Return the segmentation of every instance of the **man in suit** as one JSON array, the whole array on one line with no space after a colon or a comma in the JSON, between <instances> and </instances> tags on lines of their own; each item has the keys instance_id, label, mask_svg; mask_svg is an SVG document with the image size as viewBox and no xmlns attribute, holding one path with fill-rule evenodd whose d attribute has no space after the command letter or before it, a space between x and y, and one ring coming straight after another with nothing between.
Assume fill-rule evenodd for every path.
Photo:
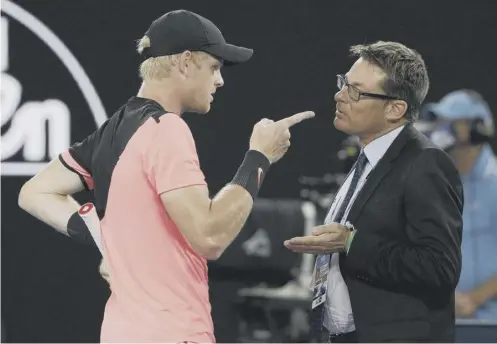
<instances>
[{"instance_id":1,"label":"man in suit","mask_svg":"<svg viewBox=\"0 0 497 344\"><path fill-rule=\"evenodd\" d=\"M314 298L310 316L313 339L321 341L326 334L330 342L425 341L454 341L454 291L459 279L461 268L461 251L463 192L460 177L450 157L411 125L416 119L421 105L428 91L429 80L424 61L417 52L399 43L379 41L373 44L353 46L350 53L358 58L346 75L338 75L338 93L334 96L337 103L334 124L338 130L358 137L362 147L357 161L337 194L323 225L315 228L312 236L292 238L285 242L285 246L293 251L319 254L316 265L313 287L321 283L327 286L326 297Z\"/></svg>"}]
</instances>

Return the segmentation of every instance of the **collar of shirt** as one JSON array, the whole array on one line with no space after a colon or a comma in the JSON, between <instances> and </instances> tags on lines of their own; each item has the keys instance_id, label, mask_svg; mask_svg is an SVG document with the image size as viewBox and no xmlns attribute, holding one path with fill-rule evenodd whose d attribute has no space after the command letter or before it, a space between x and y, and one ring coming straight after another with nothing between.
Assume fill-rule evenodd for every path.
<instances>
[{"instance_id":1,"label":"collar of shirt","mask_svg":"<svg viewBox=\"0 0 497 344\"><path fill-rule=\"evenodd\" d=\"M364 152L373 169L386 152L390 146L400 133L404 129L405 125L397 128L377 138L368 144L364 148Z\"/></svg>"}]
</instances>

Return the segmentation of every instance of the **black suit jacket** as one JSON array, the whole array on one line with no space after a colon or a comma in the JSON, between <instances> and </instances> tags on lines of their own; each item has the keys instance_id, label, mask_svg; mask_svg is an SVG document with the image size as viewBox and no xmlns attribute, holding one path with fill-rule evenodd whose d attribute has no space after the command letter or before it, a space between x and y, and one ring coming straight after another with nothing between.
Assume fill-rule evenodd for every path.
<instances>
[{"instance_id":1,"label":"black suit jacket","mask_svg":"<svg viewBox=\"0 0 497 344\"><path fill-rule=\"evenodd\" d=\"M360 341L454 341L455 322L454 293L461 272L461 252L463 189L459 175L451 159L446 153L435 146L409 123L402 131L370 174L353 204L347 219L358 230L347 254L340 254L340 268L348 288L358 337Z\"/></svg>"}]
</instances>

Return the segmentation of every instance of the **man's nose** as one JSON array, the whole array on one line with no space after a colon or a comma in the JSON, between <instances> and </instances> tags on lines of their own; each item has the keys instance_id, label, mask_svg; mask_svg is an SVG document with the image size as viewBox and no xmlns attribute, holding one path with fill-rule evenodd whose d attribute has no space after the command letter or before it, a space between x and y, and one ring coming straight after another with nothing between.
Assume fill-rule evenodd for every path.
<instances>
[{"instance_id":1,"label":"man's nose","mask_svg":"<svg viewBox=\"0 0 497 344\"><path fill-rule=\"evenodd\" d=\"M347 98L347 94L346 89L347 86L344 86L342 89L336 92L334 97L335 101L339 101L346 102Z\"/></svg>"}]
</instances>

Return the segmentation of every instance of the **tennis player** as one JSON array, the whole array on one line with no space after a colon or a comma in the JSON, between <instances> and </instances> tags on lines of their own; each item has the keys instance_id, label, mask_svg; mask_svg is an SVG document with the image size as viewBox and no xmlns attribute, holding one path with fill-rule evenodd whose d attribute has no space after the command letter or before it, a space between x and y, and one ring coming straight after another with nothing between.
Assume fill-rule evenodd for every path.
<instances>
[{"instance_id":1,"label":"tennis player","mask_svg":"<svg viewBox=\"0 0 497 344\"><path fill-rule=\"evenodd\" d=\"M80 207L71 195L86 188L94 191L96 212L100 220L101 243L112 294L107 302L101 333L102 342L215 342L208 294L207 259L217 259L237 235L245 223L269 167L286 153L290 145L290 127L315 115L311 112L300 113L276 122L264 118L254 126L248 150L232 181L210 200L205 179L200 167L193 137L182 116L183 112L208 113L215 93L224 83L221 73L222 65L234 65L248 61L254 51L226 43L219 29L210 20L189 11L179 10L167 13L154 21L137 46L143 60L139 70L143 81L137 96L133 96L103 125L81 142L75 144L24 185L19 196L19 204L24 210L63 233L81 241L94 242L85 223L77 212Z\"/></svg>"}]
</instances>

